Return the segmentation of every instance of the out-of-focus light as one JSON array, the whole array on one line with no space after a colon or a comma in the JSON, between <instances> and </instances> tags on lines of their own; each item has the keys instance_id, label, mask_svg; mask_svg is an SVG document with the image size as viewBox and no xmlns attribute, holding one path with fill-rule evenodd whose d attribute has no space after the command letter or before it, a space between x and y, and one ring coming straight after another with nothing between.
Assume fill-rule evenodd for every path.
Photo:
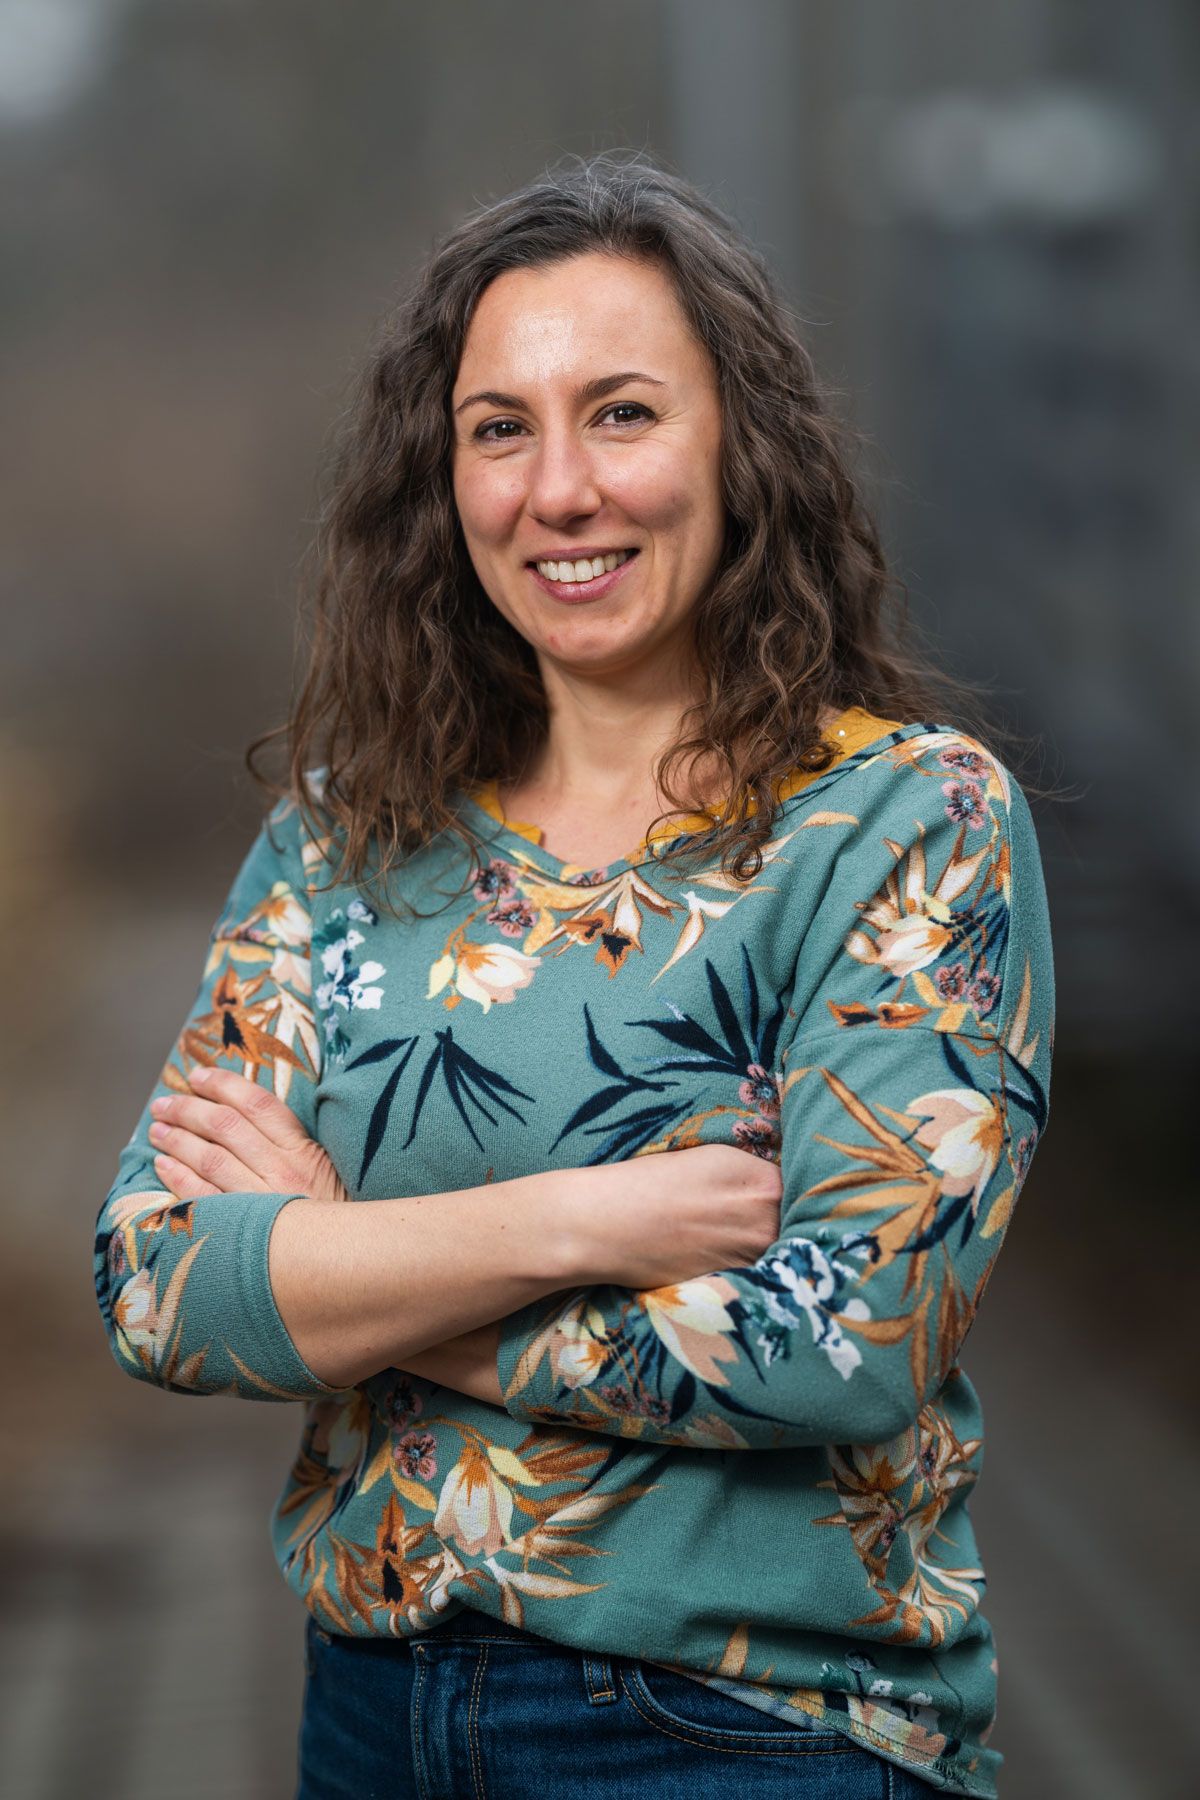
<instances>
[{"instance_id":1,"label":"out-of-focus light","mask_svg":"<svg viewBox=\"0 0 1200 1800\"><path fill-rule=\"evenodd\" d=\"M115 26L127 0L0 0L0 125L12 128L37 125L66 109L104 70Z\"/></svg>"},{"instance_id":2,"label":"out-of-focus light","mask_svg":"<svg viewBox=\"0 0 1200 1800\"><path fill-rule=\"evenodd\" d=\"M1000 119L974 95L945 93L925 103L905 108L894 124L882 173L900 205L939 216L945 223L969 225L980 221L994 206L995 137L1003 128Z\"/></svg>"},{"instance_id":3,"label":"out-of-focus light","mask_svg":"<svg viewBox=\"0 0 1200 1800\"><path fill-rule=\"evenodd\" d=\"M1149 121L1125 104L1097 92L1053 87L1016 96L993 146L997 189L1013 205L1050 223L1087 224L1104 222L1138 210L1165 170L1161 140Z\"/></svg>"},{"instance_id":4,"label":"out-of-focus light","mask_svg":"<svg viewBox=\"0 0 1200 1800\"><path fill-rule=\"evenodd\" d=\"M881 225L920 217L951 229L1010 221L1060 229L1109 224L1137 211L1165 171L1162 141L1152 121L1120 99L1085 87L1038 83L998 98L952 89L910 100L861 96L844 110L831 135L831 175L845 209L862 224Z\"/></svg>"}]
</instances>

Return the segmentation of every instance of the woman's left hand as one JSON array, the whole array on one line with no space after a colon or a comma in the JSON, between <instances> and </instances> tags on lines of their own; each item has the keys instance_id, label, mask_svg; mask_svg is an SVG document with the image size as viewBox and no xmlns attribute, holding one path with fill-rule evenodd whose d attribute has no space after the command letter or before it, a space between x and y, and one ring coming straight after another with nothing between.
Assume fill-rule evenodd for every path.
<instances>
[{"instance_id":1,"label":"woman's left hand","mask_svg":"<svg viewBox=\"0 0 1200 1800\"><path fill-rule=\"evenodd\" d=\"M267 1089L229 1070L193 1069L188 1078L195 1093L166 1096L151 1102L151 1139L169 1151L153 1159L160 1179L178 1199L192 1199L215 1193L258 1191L303 1193L327 1200L347 1201L349 1196L325 1151L307 1133L291 1110ZM500 1327L498 1320L426 1348L408 1360L406 1370L496 1405L502 1403L496 1364Z\"/></svg>"},{"instance_id":2,"label":"woman's left hand","mask_svg":"<svg viewBox=\"0 0 1200 1800\"><path fill-rule=\"evenodd\" d=\"M253 1191L292 1192L330 1201L347 1201L350 1197L325 1150L310 1137L291 1109L266 1088L228 1069L194 1068L188 1076L192 1092L153 1099L150 1139L164 1153L154 1156L155 1168L165 1187L182 1200L218 1193Z\"/></svg>"}]
</instances>

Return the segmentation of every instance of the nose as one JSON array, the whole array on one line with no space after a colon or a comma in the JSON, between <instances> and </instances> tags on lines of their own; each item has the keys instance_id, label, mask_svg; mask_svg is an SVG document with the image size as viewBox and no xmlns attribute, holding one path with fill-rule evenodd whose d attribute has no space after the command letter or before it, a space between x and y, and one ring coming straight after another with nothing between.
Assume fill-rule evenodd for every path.
<instances>
[{"instance_id":1,"label":"nose","mask_svg":"<svg viewBox=\"0 0 1200 1800\"><path fill-rule=\"evenodd\" d=\"M589 449L572 429L551 427L544 430L535 454L529 464L529 485L527 501L530 512L544 522L561 524L577 517L590 515L598 511L602 503L596 467Z\"/></svg>"}]
</instances>

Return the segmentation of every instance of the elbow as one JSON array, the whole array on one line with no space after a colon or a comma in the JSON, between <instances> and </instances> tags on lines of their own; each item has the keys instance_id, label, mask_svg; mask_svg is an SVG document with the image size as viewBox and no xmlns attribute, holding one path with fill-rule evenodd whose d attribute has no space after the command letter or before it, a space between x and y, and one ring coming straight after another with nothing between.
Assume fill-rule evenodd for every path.
<instances>
[{"instance_id":1,"label":"elbow","mask_svg":"<svg viewBox=\"0 0 1200 1800\"><path fill-rule=\"evenodd\" d=\"M157 1301L153 1274L148 1268L131 1269L126 1260L121 1234L102 1232L96 1239L93 1256L93 1272L97 1303L111 1355L118 1369L131 1378L169 1391L199 1394L226 1391L211 1378L205 1379L206 1348L188 1356L181 1355L179 1330L174 1307L161 1307Z\"/></svg>"},{"instance_id":2,"label":"elbow","mask_svg":"<svg viewBox=\"0 0 1200 1800\"><path fill-rule=\"evenodd\" d=\"M774 1441L807 1446L833 1444L877 1445L889 1443L913 1428L922 1405L907 1382L895 1383L875 1372L862 1367L855 1369L840 1391L829 1395L814 1415L811 1405L812 1396L807 1394L808 1407L788 1408L790 1417L780 1417L776 1429L784 1435Z\"/></svg>"},{"instance_id":3,"label":"elbow","mask_svg":"<svg viewBox=\"0 0 1200 1800\"><path fill-rule=\"evenodd\" d=\"M93 1266L96 1296L113 1360L124 1375L168 1391L197 1395L219 1394L264 1401L291 1401L337 1392L301 1360L271 1297L265 1242L275 1216L293 1195L214 1195L207 1206L203 1234L164 1228L165 1209L153 1207L148 1221L140 1193L117 1205L106 1201L94 1239ZM149 1236L150 1252L144 1253L138 1234ZM204 1253L209 1257L196 1269L196 1259Z\"/></svg>"},{"instance_id":4,"label":"elbow","mask_svg":"<svg viewBox=\"0 0 1200 1800\"><path fill-rule=\"evenodd\" d=\"M914 1429L924 1403L908 1381L893 1382L873 1377L865 1386L846 1395L847 1404L837 1420L838 1430L827 1441L877 1445L889 1443Z\"/></svg>"},{"instance_id":5,"label":"elbow","mask_svg":"<svg viewBox=\"0 0 1200 1800\"><path fill-rule=\"evenodd\" d=\"M98 1281L98 1299L107 1342L113 1360L119 1370L133 1379L167 1390L198 1394L220 1391L214 1386L206 1385L203 1379L203 1353L182 1363L146 1313L145 1296L135 1275L127 1282L114 1288Z\"/></svg>"}]
</instances>

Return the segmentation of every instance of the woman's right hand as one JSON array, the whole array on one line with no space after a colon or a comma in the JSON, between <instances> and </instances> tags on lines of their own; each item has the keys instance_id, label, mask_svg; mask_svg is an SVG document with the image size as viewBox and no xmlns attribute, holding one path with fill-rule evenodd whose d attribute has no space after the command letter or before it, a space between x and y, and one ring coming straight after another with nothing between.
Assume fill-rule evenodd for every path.
<instances>
[{"instance_id":1,"label":"woman's right hand","mask_svg":"<svg viewBox=\"0 0 1200 1800\"><path fill-rule=\"evenodd\" d=\"M645 1290L671 1285L695 1276L752 1264L780 1235L782 1177L778 1164L731 1145L704 1144L589 1167L578 1172L587 1179L579 1194L577 1237L581 1279Z\"/></svg>"}]
</instances>

